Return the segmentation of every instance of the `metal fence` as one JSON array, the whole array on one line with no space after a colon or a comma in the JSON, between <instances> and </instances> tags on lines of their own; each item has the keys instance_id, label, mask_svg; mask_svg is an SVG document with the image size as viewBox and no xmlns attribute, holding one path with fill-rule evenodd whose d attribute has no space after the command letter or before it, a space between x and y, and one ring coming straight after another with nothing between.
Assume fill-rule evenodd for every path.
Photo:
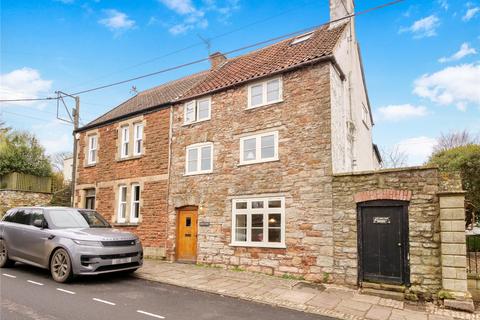
<instances>
[{"instance_id":1,"label":"metal fence","mask_svg":"<svg viewBox=\"0 0 480 320\"><path fill-rule=\"evenodd\" d=\"M16 190L23 191L50 193L52 192L52 181L51 177L42 177L25 174L21 173L15 172L0 176L0 189Z\"/></svg>"},{"instance_id":2,"label":"metal fence","mask_svg":"<svg viewBox=\"0 0 480 320\"><path fill-rule=\"evenodd\" d=\"M480 235L466 235L467 258L467 272L469 276L480 277Z\"/></svg>"}]
</instances>

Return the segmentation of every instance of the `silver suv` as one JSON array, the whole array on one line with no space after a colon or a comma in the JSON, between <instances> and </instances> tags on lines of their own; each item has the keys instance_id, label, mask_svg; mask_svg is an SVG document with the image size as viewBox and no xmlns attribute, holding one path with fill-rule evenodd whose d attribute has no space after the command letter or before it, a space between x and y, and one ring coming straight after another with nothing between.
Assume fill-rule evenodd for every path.
<instances>
[{"instance_id":1,"label":"silver suv","mask_svg":"<svg viewBox=\"0 0 480 320\"><path fill-rule=\"evenodd\" d=\"M54 280L58 282L66 282L76 275L89 275L120 271L133 272L143 265L143 250L139 238L131 233L113 229L103 217L95 211L61 207L23 207L9 210L0 222L0 268L12 266L16 261L25 263L50 270Z\"/></svg>"}]
</instances>

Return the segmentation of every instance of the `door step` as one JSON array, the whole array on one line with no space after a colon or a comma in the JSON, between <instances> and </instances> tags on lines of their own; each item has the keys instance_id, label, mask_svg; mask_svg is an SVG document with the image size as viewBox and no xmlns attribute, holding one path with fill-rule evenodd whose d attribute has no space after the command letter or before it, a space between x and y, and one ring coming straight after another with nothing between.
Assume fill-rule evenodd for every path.
<instances>
[{"instance_id":1,"label":"door step","mask_svg":"<svg viewBox=\"0 0 480 320\"><path fill-rule=\"evenodd\" d=\"M403 285L386 284L382 283L364 282L362 282L361 285L362 289L364 288L380 290L391 291L404 293L406 291L406 287Z\"/></svg>"},{"instance_id":2,"label":"door step","mask_svg":"<svg viewBox=\"0 0 480 320\"><path fill-rule=\"evenodd\" d=\"M367 288L362 288L361 291L362 294L377 296L383 298L395 300L400 301L404 301L405 297L404 292L400 292L377 289Z\"/></svg>"}]
</instances>

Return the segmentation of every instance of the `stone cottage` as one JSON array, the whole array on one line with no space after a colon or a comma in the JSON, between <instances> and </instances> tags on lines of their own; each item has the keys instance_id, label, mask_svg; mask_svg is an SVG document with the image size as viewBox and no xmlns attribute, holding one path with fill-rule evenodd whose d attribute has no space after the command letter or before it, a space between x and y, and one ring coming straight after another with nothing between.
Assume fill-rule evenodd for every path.
<instances>
[{"instance_id":1,"label":"stone cottage","mask_svg":"<svg viewBox=\"0 0 480 320\"><path fill-rule=\"evenodd\" d=\"M75 206L94 208L110 219L113 225L138 233L143 242L146 255L177 261L220 265L279 275L288 274L316 281L331 281L344 284L385 283L428 297L446 285L442 278L439 192L459 190L458 185L446 189L435 168L393 172L378 171L381 159L371 137L373 123L359 48L356 38L354 18L337 21L353 12L353 1L330 0L331 24L237 57L229 58L218 52L210 56L211 69L141 92L77 131L78 150L76 176ZM460 284L463 274L454 273L452 291L463 292Z\"/></svg>"}]
</instances>

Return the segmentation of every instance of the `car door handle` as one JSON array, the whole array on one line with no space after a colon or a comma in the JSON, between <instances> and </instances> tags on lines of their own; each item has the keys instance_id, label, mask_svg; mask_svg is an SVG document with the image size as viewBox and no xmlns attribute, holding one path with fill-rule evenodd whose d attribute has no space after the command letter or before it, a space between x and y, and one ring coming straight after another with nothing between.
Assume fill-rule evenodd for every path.
<instances>
[{"instance_id":1,"label":"car door handle","mask_svg":"<svg viewBox=\"0 0 480 320\"><path fill-rule=\"evenodd\" d=\"M51 240L55 238L55 235L49 235L49 236L42 239L46 240Z\"/></svg>"}]
</instances>

